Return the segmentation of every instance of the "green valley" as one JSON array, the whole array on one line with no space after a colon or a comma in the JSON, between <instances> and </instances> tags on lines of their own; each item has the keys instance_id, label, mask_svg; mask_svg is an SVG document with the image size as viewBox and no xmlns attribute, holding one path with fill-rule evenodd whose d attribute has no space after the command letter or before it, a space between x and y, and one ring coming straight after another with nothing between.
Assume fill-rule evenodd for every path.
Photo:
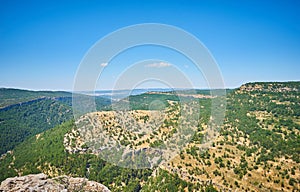
<instances>
[{"instance_id":1,"label":"green valley","mask_svg":"<svg viewBox=\"0 0 300 192\"><path fill-rule=\"evenodd\" d=\"M103 184L113 191L228 191L232 190L243 191L300 191L300 82L270 82L268 83L247 83L238 88L227 92L227 104L224 123L219 129L219 133L210 146L206 148L201 147L205 137L205 131L209 128L212 98L200 92L196 92L196 96L190 97L191 93L183 92L179 95L188 95L186 102L198 101L200 118L196 124L197 130L189 143L171 160L151 169L138 169L122 168L100 158L82 138L73 119L61 124L61 122L71 118L65 114L65 119L53 117L48 127L43 126L39 129L41 133L34 132L12 150L1 156L0 163L0 180L15 176L36 173L43 173L51 177L66 175L73 177L83 177ZM124 104L125 100L130 101L130 112L138 122L135 127L142 126L156 118L155 111L160 110L168 110L165 120L161 127L152 133L141 135L131 133L123 128L121 124L114 123L115 114L107 103L97 112L88 114L80 120L90 119L99 120L113 137L122 139L121 145L135 147L159 147L168 135L176 133L178 126L176 122L176 115L181 106L176 104L180 101L175 93L155 93L151 92L130 97L118 103L120 105ZM25 114L31 118L35 118L34 114L29 114L31 109L47 111L53 115L58 111L65 111L71 107L65 103L56 106L56 100L42 100L37 102L30 108L19 108L13 112L23 120ZM27 127L38 127L34 123L33 125ZM157 100L161 102L152 104ZM12 133L7 132L8 136Z\"/></svg>"}]
</instances>

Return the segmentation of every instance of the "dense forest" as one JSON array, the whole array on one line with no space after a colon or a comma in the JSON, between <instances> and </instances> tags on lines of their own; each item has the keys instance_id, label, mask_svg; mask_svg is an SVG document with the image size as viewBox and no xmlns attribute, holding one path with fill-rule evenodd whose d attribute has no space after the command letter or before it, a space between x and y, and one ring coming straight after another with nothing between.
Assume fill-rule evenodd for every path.
<instances>
[{"instance_id":1,"label":"dense forest","mask_svg":"<svg viewBox=\"0 0 300 192\"><path fill-rule=\"evenodd\" d=\"M71 107L62 101L51 99L42 99L38 100L34 100L34 102L28 102L24 104L20 105L16 105L6 109L0 110L0 154L4 153L8 150L10 150L19 143L23 141L30 136L37 134L62 123L67 120L72 119L72 112Z\"/></svg>"}]
</instances>

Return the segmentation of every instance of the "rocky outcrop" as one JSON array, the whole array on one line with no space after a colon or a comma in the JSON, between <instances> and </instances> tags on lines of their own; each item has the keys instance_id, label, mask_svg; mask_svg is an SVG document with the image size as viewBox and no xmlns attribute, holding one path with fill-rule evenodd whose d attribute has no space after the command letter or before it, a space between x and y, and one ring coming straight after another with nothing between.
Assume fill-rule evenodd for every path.
<instances>
[{"instance_id":1,"label":"rocky outcrop","mask_svg":"<svg viewBox=\"0 0 300 192\"><path fill-rule=\"evenodd\" d=\"M2 182L0 188L0 192L11 192L20 191L29 192L33 191L38 192L45 192L43 191L52 192L58 192L79 191L85 191L92 192L90 191L108 192L110 191L107 187L101 184L94 181L90 181L85 178L75 178L67 176L61 176L49 179L47 175L42 173L40 174L33 174L25 176L10 178L8 178Z\"/></svg>"},{"instance_id":2,"label":"rocky outcrop","mask_svg":"<svg viewBox=\"0 0 300 192\"><path fill-rule=\"evenodd\" d=\"M240 92L251 92L255 91L272 92L282 93L289 92L295 92L300 91L300 87L298 82L259 82L255 83L247 83L241 86L237 91Z\"/></svg>"}]
</instances>

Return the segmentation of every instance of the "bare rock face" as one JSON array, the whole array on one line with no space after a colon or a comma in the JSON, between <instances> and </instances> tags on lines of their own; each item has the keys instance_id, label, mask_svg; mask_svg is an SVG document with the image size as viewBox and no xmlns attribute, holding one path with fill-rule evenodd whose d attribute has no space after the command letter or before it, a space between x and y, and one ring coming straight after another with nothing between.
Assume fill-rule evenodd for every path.
<instances>
[{"instance_id":1,"label":"bare rock face","mask_svg":"<svg viewBox=\"0 0 300 192\"><path fill-rule=\"evenodd\" d=\"M87 180L89 179L83 178L75 178L67 176L61 176L51 179L46 175L42 173L40 174L33 174L25 176L10 178L8 178L2 182L0 188L0 192L13 192L17 191L32 192L32 191L39 192L45 192L43 191L52 192L58 192L79 191L86 191L90 192L92 191L107 192L111 191L105 186L99 183L92 181Z\"/></svg>"}]
</instances>

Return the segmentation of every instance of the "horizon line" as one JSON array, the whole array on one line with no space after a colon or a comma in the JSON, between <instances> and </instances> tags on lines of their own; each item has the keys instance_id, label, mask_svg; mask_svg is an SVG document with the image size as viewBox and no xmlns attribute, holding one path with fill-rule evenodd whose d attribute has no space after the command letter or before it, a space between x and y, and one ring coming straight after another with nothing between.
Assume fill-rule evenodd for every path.
<instances>
[{"instance_id":1,"label":"horizon line","mask_svg":"<svg viewBox=\"0 0 300 192\"><path fill-rule=\"evenodd\" d=\"M226 89L236 89L248 83L281 83L296 82L300 82L300 80L295 80L277 81L271 80L269 81L250 81L241 83L240 85L236 87L230 86L222 88L215 88L203 87L177 88L156 87L144 88L145 87L140 88L128 89L129 88L119 89L97 89L91 91L121 91L136 90L155 89L165 89L186 90L207 90ZM1 86L0 89L13 89L29 91L36 91L34 92L43 91L62 92L71 92L69 93L78 92L89 92L92 90L84 90L78 91L63 89L46 89L48 88L42 89L38 89L19 87L15 86L9 87L5 86Z\"/></svg>"}]
</instances>

